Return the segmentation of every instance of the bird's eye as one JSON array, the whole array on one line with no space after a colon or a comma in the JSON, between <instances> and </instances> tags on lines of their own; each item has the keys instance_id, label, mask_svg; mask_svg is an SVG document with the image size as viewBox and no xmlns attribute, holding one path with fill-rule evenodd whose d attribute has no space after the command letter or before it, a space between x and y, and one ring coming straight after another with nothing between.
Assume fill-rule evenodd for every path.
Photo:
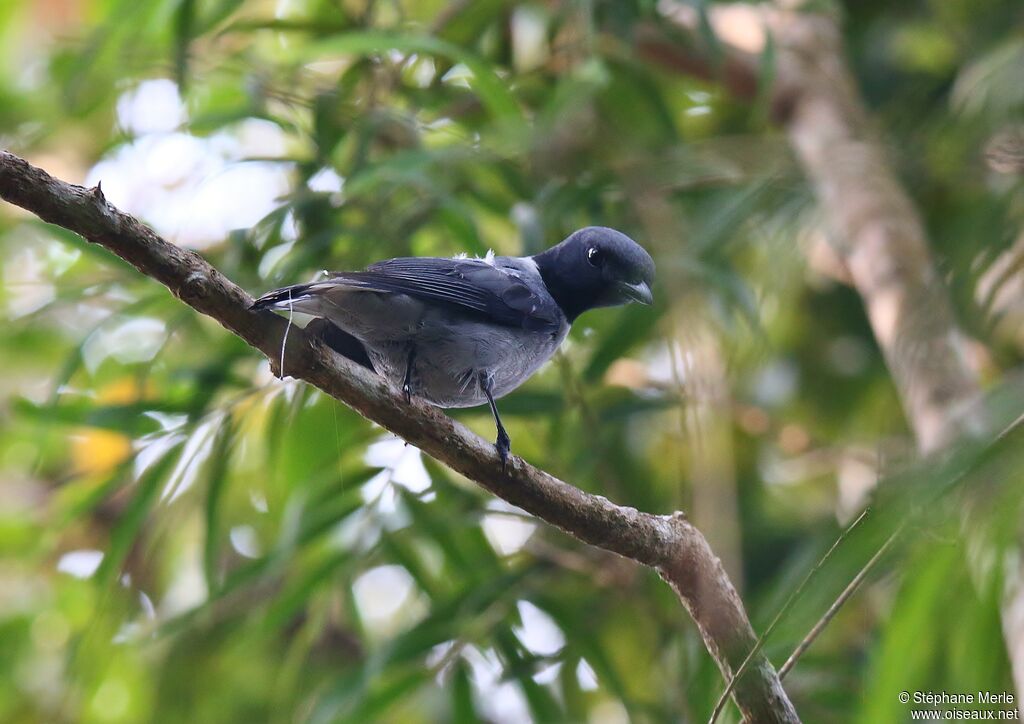
<instances>
[{"instance_id":1,"label":"bird's eye","mask_svg":"<svg viewBox=\"0 0 1024 724\"><path fill-rule=\"evenodd\" d=\"M587 260L592 266L599 267L603 264L604 258L601 250L596 247L590 247L587 252Z\"/></svg>"}]
</instances>

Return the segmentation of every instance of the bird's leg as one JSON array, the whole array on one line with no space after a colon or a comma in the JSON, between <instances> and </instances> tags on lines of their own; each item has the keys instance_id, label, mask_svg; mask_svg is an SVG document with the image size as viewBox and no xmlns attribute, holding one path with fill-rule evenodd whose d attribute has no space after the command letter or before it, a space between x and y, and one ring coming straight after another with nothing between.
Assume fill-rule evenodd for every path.
<instances>
[{"instance_id":1,"label":"bird's leg","mask_svg":"<svg viewBox=\"0 0 1024 724\"><path fill-rule=\"evenodd\" d=\"M510 451L510 439L501 421L492 392L492 381L488 373L480 372L478 376L480 386L486 397L491 411L494 418L497 430L497 436L495 445L502 464L502 468L504 471Z\"/></svg>"},{"instance_id":2,"label":"bird's leg","mask_svg":"<svg viewBox=\"0 0 1024 724\"><path fill-rule=\"evenodd\" d=\"M407 365L402 388L405 398L406 404L411 403L412 389L412 378L415 355L415 345L410 345L407 361Z\"/></svg>"}]
</instances>

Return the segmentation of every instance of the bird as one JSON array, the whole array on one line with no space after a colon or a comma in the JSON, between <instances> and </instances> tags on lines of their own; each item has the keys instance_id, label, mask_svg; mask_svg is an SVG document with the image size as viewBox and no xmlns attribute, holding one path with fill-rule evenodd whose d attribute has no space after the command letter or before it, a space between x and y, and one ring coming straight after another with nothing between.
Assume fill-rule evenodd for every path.
<instances>
[{"instance_id":1,"label":"bird","mask_svg":"<svg viewBox=\"0 0 1024 724\"><path fill-rule=\"evenodd\" d=\"M652 304L655 264L649 253L626 234L607 227L591 226L577 230L556 245L540 253L524 257L498 256L489 251L484 258L399 257L374 263L362 271L337 271L318 281L282 287L258 297L250 309L297 312L319 318L317 328L327 344L345 356L379 374L402 391L407 403L415 396L440 409L488 405L497 430L495 445L503 470L511 452L511 440L502 423L495 401L519 387L553 356L580 315L592 309L632 303Z\"/></svg>"}]
</instances>

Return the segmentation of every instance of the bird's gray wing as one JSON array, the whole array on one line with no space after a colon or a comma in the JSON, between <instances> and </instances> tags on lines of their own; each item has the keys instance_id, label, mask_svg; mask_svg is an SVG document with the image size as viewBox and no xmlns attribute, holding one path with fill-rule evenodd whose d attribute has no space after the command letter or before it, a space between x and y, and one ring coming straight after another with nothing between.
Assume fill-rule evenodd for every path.
<instances>
[{"instance_id":1,"label":"bird's gray wing","mask_svg":"<svg viewBox=\"0 0 1024 724\"><path fill-rule=\"evenodd\" d=\"M560 328L562 317L560 309L544 288L538 274L535 281L515 270L493 264L485 260L409 257L392 259L373 264L364 271L335 273L328 281L345 286L383 292L404 294L420 300L451 305L476 314L496 324L533 330L554 332Z\"/></svg>"}]
</instances>

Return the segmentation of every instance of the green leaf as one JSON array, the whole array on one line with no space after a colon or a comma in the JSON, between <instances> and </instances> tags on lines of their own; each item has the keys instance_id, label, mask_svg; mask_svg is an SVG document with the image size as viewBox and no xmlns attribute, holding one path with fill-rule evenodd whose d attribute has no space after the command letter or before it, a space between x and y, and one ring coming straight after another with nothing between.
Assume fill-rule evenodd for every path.
<instances>
[{"instance_id":1,"label":"green leaf","mask_svg":"<svg viewBox=\"0 0 1024 724\"><path fill-rule=\"evenodd\" d=\"M103 559L95 575L97 581L105 588L113 584L120 574L122 566L136 540L143 525L152 512L155 503L166 479L167 474L178 459L185 442L175 443L158 461L153 463L137 482L135 494L113 528Z\"/></svg>"},{"instance_id":2,"label":"green leaf","mask_svg":"<svg viewBox=\"0 0 1024 724\"><path fill-rule=\"evenodd\" d=\"M459 46L436 37L380 32L365 31L342 34L304 44L295 51L295 57L305 62L322 59L330 55L341 55L376 54L394 51L435 55L463 64L473 75L472 84L484 105L497 120L507 125L512 133L521 132L525 129L523 115L515 98L506 84L484 60Z\"/></svg>"},{"instance_id":3,"label":"green leaf","mask_svg":"<svg viewBox=\"0 0 1024 724\"><path fill-rule=\"evenodd\" d=\"M203 564L208 592L215 592L221 585L221 579L218 567L218 559L221 541L221 508L230 469L230 457L235 440L235 424L229 417L217 432L213 445L210 468L207 475L207 483L205 511L205 532Z\"/></svg>"},{"instance_id":4,"label":"green leaf","mask_svg":"<svg viewBox=\"0 0 1024 724\"><path fill-rule=\"evenodd\" d=\"M195 0L178 0L178 6L175 12L174 20L175 52L174 57L175 79L179 87L184 91L188 80L188 73L189 51L195 22L196 4Z\"/></svg>"},{"instance_id":5,"label":"green leaf","mask_svg":"<svg viewBox=\"0 0 1024 724\"><path fill-rule=\"evenodd\" d=\"M469 667L460 659L452 668L449 685L452 701L452 721L458 724L470 724L479 721L473 701Z\"/></svg>"}]
</instances>

